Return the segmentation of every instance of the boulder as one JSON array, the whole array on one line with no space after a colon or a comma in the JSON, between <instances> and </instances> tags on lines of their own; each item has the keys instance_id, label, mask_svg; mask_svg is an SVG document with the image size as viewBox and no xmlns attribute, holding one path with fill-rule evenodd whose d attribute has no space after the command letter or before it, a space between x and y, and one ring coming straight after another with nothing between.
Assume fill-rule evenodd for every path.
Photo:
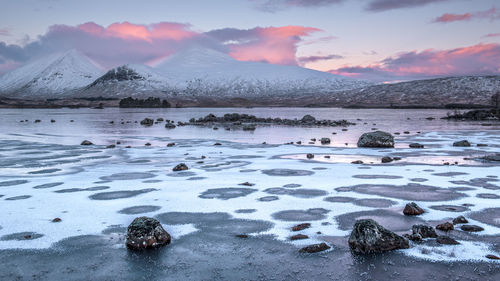
<instances>
[{"instance_id":1,"label":"boulder","mask_svg":"<svg viewBox=\"0 0 500 281\"><path fill-rule=\"evenodd\" d=\"M330 138L321 138L320 142L322 142L320 143L324 145L326 144L330 144L331 142Z\"/></svg>"},{"instance_id":2,"label":"boulder","mask_svg":"<svg viewBox=\"0 0 500 281\"><path fill-rule=\"evenodd\" d=\"M418 234L405 234L402 236L409 240L416 242L421 242L422 240L422 236Z\"/></svg>"},{"instance_id":3,"label":"boulder","mask_svg":"<svg viewBox=\"0 0 500 281\"><path fill-rule=\"evenodd\" d=\"M394 137L389 133L381 131L376 131L374 132L364 133L359 139L357 143L358 148L359 147L363 147L384 148L390 148L394 147Z\"/></svg>"},{"instance_id":4,"label":"boulder","mask_svg":"<svg viewBox=\"0 0 500 281\"><path fill-rule=\"evenodd\" d=\"M445 223L437 225L436 228L437 229L443 231L449 231L454 229L454 225L453 224L449 222L445 222Z\"/></svg>"},{"instance_id":5,"label":"boulder","mask_svg":"<svg viewBox=\"0 0 500 281\"><path fill-rule=\"evenodd\" d=\"M292 227L292 231L300 231L308 228L312 225L309 223L303 223Z\"/></svg>"},{"instance_id":6,"label":"boulder","mask_svg":"<svg viewBox=\"0 0 500 281\"><path fill-rule=\"evenodd\" d=\"M141 125L148 126L152 126L154 124L154 120L149 118L147 118L143 119L140 123Z\"/></svg>"},{"instance_id":7,"label":"boulder","mask_svg":"<svg viewBox=\"0 0 500 281\"><path fill-rule=\"evenodd\" d=\"M423 238L437 238L438 236L433 227L425 225L414 225L413 224L412 229L413 234L418 234Z\"/></svg>"},{"instance_id":8,"label":"boulder","mask_svg":"<svg viewBox=\"0 0 500 281\"><path fill-rule=\"evenodd\" d=\"M447 245L456 245L460 244L459 242L454 239L451 238L447 236L440 236L436 238L437 243Z\"/></svg>"},{"instance_id":9,"label":"boulder","mask_svg":"<svg viewBox=\"0 0 500 281\"><path fill-rule=\"evenodd\" d=\"M325 243L319 243L321 244L316 244L310 245L300 249L299 252L302 253L314 253L324 251L329 249L332 248Z\"/></svg>"},{"instance_id":10,"label":"boulder","mask_svg":"<svg viewBox=\"0 0 500 281\"><path fill-rule=\"evenodd\" d=\"M177 165L173 168L173 171L179 171L188 170L188 166L186 164L182 163L181 163Z\"/></svg>"},{"instance_id":11,"label":"boulder","mask_svg":"<svg viewBox=\"0 0 500 281\"><path fill-rule=\"evenodd\" d=\"M456 218L452 221L454 225L459 224L464 224L468 223L468 221L464 216L460 216Z\"/></svg>"},{"instance_id":12,"label":"boulder","mask_svg":"<svg viewBox=\"0 0 500 281\"><path fill-rule=\"evenodd\" d=\"M453 146L456 147L469 147L472 145L466 140L460 140L462 141L457 141L453 143Z\"/></svg>"},{"instance_id":13,"label":"boulder","mask_svg":"<svg viewBox=\"0 0 500 281\"><path fill-rule=\"evenodd\" d=\"M403 214L409 216L415 216L423 214L425 211L419 207L416 203L412 202L407 204L406 205L403 211Z\"/></svg>"},{"instance_id":14,"label":"boulder","mask_svg":"<svg viewBox=\"0 0 500 281\"><path fill-rule=\"evenodd\" d=\"M301 240L310 238L306 235L302 234L296 234L298 235L294 235L290 237L290 240L294 241L295 240Z\"/></svg>"},{"instance_id":15,"label":"boulder","mask_svg":"<svg viewBox=\"0 0 500 281\"><path fill-rule=\"evenodd\" d=\"M316 122L316 118L310 115L306 115L300 120L304 123L312 123Z\"/></svg>"},{"instance_id":16,"label":"boulder","mask_svg":"<svg viewBox=\"0 0 500 281\"><path fill-rule=\"evenodd\" d=\"M81 145L86 145L84 146L89 145L93 145L93 143L87 140L85 140L81 142Z\"/></svg>"},{"instance_id":17,"label":"boulder","mask_svg":"<svg viewBox=\"0 0 500 281\"><path fill-rule=\"evenodd\" d=\"M463 231L472 232L479 232L484 230L485 229L481 227L476 225L462 225L461 228Z\"/></svg>"},{"instance_id":18,"label":"boulder","mask_svg":"<svg viewBox=\"0 0 500 281\"><path fill-rule=\"evenodd\" d=\"M169 244L171 241L171 237L169 233L165 231L159 221L153 218L145 217L139 217L134 219L130 225L128 226L126 244L127 248L134 250L139 250L151 248L157 248Z\"/></svg>"},{"instance_id":19,"label":"boulder","mask_svg":"<svg viewBox=\"0 0 500 281\"><path fill-rule=\"evenodd\" d=\"M389 163L394 161L394 159L390 157L386 156L381 159L381 163Z\"/></svg>"},{"instance_id":20,"label":"boulder","mask_svg":"<svg viewBox=\"0 0 500 281\"><path fill-rule=\"evenodd\" d=\"M348 242L351 249L354 253L364 254L385 252L397 249L404 249L409 248L409 244L408 240L386 229L373 220L371 219L363 219L361 220L357 220L350 235Z\"/></svg>"}]
</instances>

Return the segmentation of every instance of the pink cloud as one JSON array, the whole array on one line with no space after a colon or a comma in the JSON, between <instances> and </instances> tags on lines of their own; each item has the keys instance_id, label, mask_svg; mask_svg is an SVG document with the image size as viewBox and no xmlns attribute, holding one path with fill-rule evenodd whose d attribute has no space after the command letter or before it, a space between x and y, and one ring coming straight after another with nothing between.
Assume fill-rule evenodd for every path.
<instances>
[{"instance_id":1,"label":"pink cloud","mask_svg":"<svg viewBox=\"0 0 500 281\"><path fill-rule=\"evenodd\" d=\"M0 36L9 36L11 35L9 29L5 28L0 28Z\"/></svg>"},{"instance_id":2,"label":"pink cloud","mask_svg":"<svg viewBox=\"0 0 500 281\"><path fill-rule=\"evenodd\" d=\"M398 56L387 58L376 64L365 66L347 66L329 71L331 73L360 78L377 81L400 80L420 79L424 78L448 76L479 75L500 75L500 44L492 43L490 44L481 44L465 47L446 50L438 50L430 49L419 52L414 51L400 54Z\"/></svg>"},{"instance_id":3,"label":"pink cloud","mask_svg":"<svg viewBox=\"0 0 500 281\"><path fill-rule=\"evenodd\" d=\"M473 19L488 19L493 20L500 19L500 12L494 7L488 10L471 13L458 14L446 13L434 19L433 22L438 23L446 23L460 21L467 21Z\"/></svg>"},{"instance_id":4,"label":"pink cloud","mask_svg":"<svg viewBox=\"0 0 500 281\"><path fill-rule=\"evenodd\" d=\"M489 38L496 37L500 37L500 33L490 33L485 35L484 34L483 38Z\"/></svg>"}]
</instances>

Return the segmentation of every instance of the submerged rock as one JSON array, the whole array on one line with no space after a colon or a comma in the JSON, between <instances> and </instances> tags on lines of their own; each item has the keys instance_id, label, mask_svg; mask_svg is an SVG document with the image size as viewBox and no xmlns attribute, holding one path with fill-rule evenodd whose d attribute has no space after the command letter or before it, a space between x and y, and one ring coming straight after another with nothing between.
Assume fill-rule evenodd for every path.
<instances>
[{"instance_id":1,"label":"submerged rock","mask_svg":"<svg viewBox=\"0 0 500 281\"><path fill-rule=\"evenodd\" d=\"M481 160L487 161L496 162L500 161L500 153L496 153L496 154L489 155L479 158Z\"/></svg>"},{"instance_id":2,"label":"submerged rock","mask_svg":"<svg viewBox=\"0 0 500 281\"><path fill-rule=\"evenodd\" d=\"M423 214L425 211L419 207L416 203L412 202L407 204L406 205L403 211L403 214L409 216L415 216Z\"/></svg>"},{"instance_id":3,"label":"submerged rock","mask_svg":"<svg viewBox=\"0 0 500 281\"><path fill-rule=\"evenodd\" d=\"M463 216L459 216L456 218L452 220L454 221L452 221L454 225L459 224L464 224L468 223L468 220Z\"/></svg>"},{"instance_id":4,"label":"submerged rock","mask_svg":"<svg viewBox=\"0 0 500 281\"><path fill-rule=\"evenodd\" d=\"M422 224L418 225L414 225L412 226L412 230L413 234L417 234L421 236L423 238L437 238L438 236L433 227L425 225L420 225Z\"/></svg>"},{"instance_id":5,"label":"submerged rock","mask_svg":"<svg viewBox=\"0 0 500 281\"><path fill-rule=\"evenodd\" d=\"M306 235L302 234L296 234L298 235L294 235L290 237L290 240L294 241L295 240L301 240L310 238Z\"/></svg>"},{"instance_id":6,"label":"submerged rock","mask_svg":"<svg viewBox=\"0 0 500 281\"><path fill-rule=\"evenodd\" d=\"M161 223L157 220L152 218L146 217L139 217L134 219L128 227L127 232L127 237L126 244L127 248L134 250L139 250L151 248L157 248L169 244L171 241L171 237L169 233L163 229Z\"/></svg>"},{"instance_id":7,"label":"submerged rock","mask_svg":"<svg viewBox=\"0 0 500 281\"><path fill-rule=\"evenodd\" d=\"M330 246L329 246L325 243L319 243L321 244L316 244L310 245L300 249L299 252L302 253L315 253L327 250L331 248Z\"/></svg>"},{"instance_id":8,"label":"submerged rock","mask_svg":"<svg viewBox=\"0 0 500 281\"><path fill-rule=\"evenodd\" d=\"M363 219L361 220L357 220L350 235L348 242L351 249L354 253L364 254L385 252L397 249L404 249L409 248L409 244L408 240L386 229L373 220L371 219Z\"/></svg>"},{"instance_id":9,"label":"submerged rock","mask_svg":"<svg viewBox=\"0 0 500 281\"><path fill-rule=\"evenodd\" d=\"M460 140L462 141L457 141L453 143L453 146L456 147L469 147L472 145L466 140Z\"/></svg>"},{"instance_id":10,"label":"submerged rock","mask_svg":"<svg viewBox=\"0 0 500 281\"><path fill-rule=\"evenodd\" d=\"M394 137L389 133L381 131L376 131L374 132L364 133L359 139L357 143L358 148L359 147L364 147L385 148L390 148L394 147Z\"/></svg>"},{"instance_id":11,"label":"submerged rock","mask_svg":"<svg viewBox=\"0 0 500 281\"><path fill-rule=\"evenodd\" d=\"M412 148L424 148L424 145L423 145L419 143L413 143L409 144L409 147Z\"/></svg>"},{"instance_id":12,"label":"submerged rock","mask_svg":"<svg viewBox=\"0 0 500 281\"><path fill-rule=\"evenodd\" d=\"M292 227L292 231L300 231L305 229L310 228L311 224L309 223L303 223Z\"/></svg>"},{"instance_id":13,"label":"submerged rock","mask_svg":"<svg viewBox=\"0 0 500 281\"><path fill-rule=\"evenodd\" d=\"M485 229L481 227L476 225L462 225L461 228L463 231L472 232L479 232L484 230Z\"/></svg>"},{"instance_id":14,"label":"submerged rock","mask_svg":"<svg viewBox=\"0 0 500 281\"><path fill-rule=\"evenodd\" d=\"M437 243L447 245L456 245L460 244L459 242L454 239L447 236L440 236L436 238Z\"/></svg>"},{"instance_id":15,"label":"submerged rock","mask_svg":"<svg viewBox=\"0 0 500 281\"><path fill-rule=\"evenodd\" d=\"M449 222L445 222L445 223L437 225L436 228L437 229L443 231L449 231L454 229L454 225L453 224Z\"/></svg>"},{"instance_id":16,"label":"submerged rock","mask_svg":"<svg viewBox=\"0 0 500 281\"><path fill-rule=\"evenodd\" d=\"M173 168L173 171L180 171L187 170L189 169L187 165L183 163L181 163L177 165Z\"/></svg>"}]
</instances>

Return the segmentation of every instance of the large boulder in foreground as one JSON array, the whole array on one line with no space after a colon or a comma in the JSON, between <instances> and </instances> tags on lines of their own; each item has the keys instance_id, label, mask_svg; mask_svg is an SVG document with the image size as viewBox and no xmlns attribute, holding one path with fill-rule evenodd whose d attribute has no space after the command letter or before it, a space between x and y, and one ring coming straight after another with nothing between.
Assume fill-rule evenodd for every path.
<instances>
[{"instance_id":1,"label":"large boulder in foreground","mask_svg":"<svg viewBox=\"0 0 500 281\"><path fill-rule=\"evenodd\" d=\"M359 147L363 147L384 148L390 148L394 147L394 137L389 133L381 131L376 131L374 132L370 132L362 134L357 143L358 148Z\"/></svg>"},{"instance_id":2,"label":"large boulder in foreground","mask_svg":"<svg viewBox=\"0 0 500 281\"><path fill-rule=\"evenodd\" d=\"M351 249L354 253L362 254L379 253L399 249L405 249L409 248L409 241L406 239L386 229L373 220L371 219L363 219L361 220L357 220L350 235L348 242Z\"/></svg>"},{"instance_id":3,"label":"large boulder in foreground","mask_svg":"<svg viewBox=\"0 0 500 281\"><path fill-rule=\"evenodd\" d=\"M144 217L136 217L133 221L128 227L127 232L127 237L126 244L127 248L134 250L139 250L153 248L157 248L169 244L171 241L171 237L169 233L164 230L160 222L154 218Z\"/></svg>"}]
</instances>

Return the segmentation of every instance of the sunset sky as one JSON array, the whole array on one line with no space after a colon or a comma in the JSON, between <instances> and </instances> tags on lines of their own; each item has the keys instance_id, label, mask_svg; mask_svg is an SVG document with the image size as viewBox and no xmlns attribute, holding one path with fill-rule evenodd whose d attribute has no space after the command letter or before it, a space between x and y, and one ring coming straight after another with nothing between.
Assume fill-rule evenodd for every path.
<instances>
[{"instance_id":1,"label":"sunset sky","mask_svg":"<svg viewBox=\"0 0 500 281\"><path fill-rule=\"evenodd\" d=\"M297 65L338 74L380 82L458 75L500 75L500 1L496 0L206 0L171 1L167 0L88 0L84 1L56 0L0 0L0 75L40 56L71 49L78 49L107 69L126 63L143 63L152 65L174 53L192 46L211 48L227 53L238 60L259 61L278 64Z\"/></svg>"}]
</instances>

